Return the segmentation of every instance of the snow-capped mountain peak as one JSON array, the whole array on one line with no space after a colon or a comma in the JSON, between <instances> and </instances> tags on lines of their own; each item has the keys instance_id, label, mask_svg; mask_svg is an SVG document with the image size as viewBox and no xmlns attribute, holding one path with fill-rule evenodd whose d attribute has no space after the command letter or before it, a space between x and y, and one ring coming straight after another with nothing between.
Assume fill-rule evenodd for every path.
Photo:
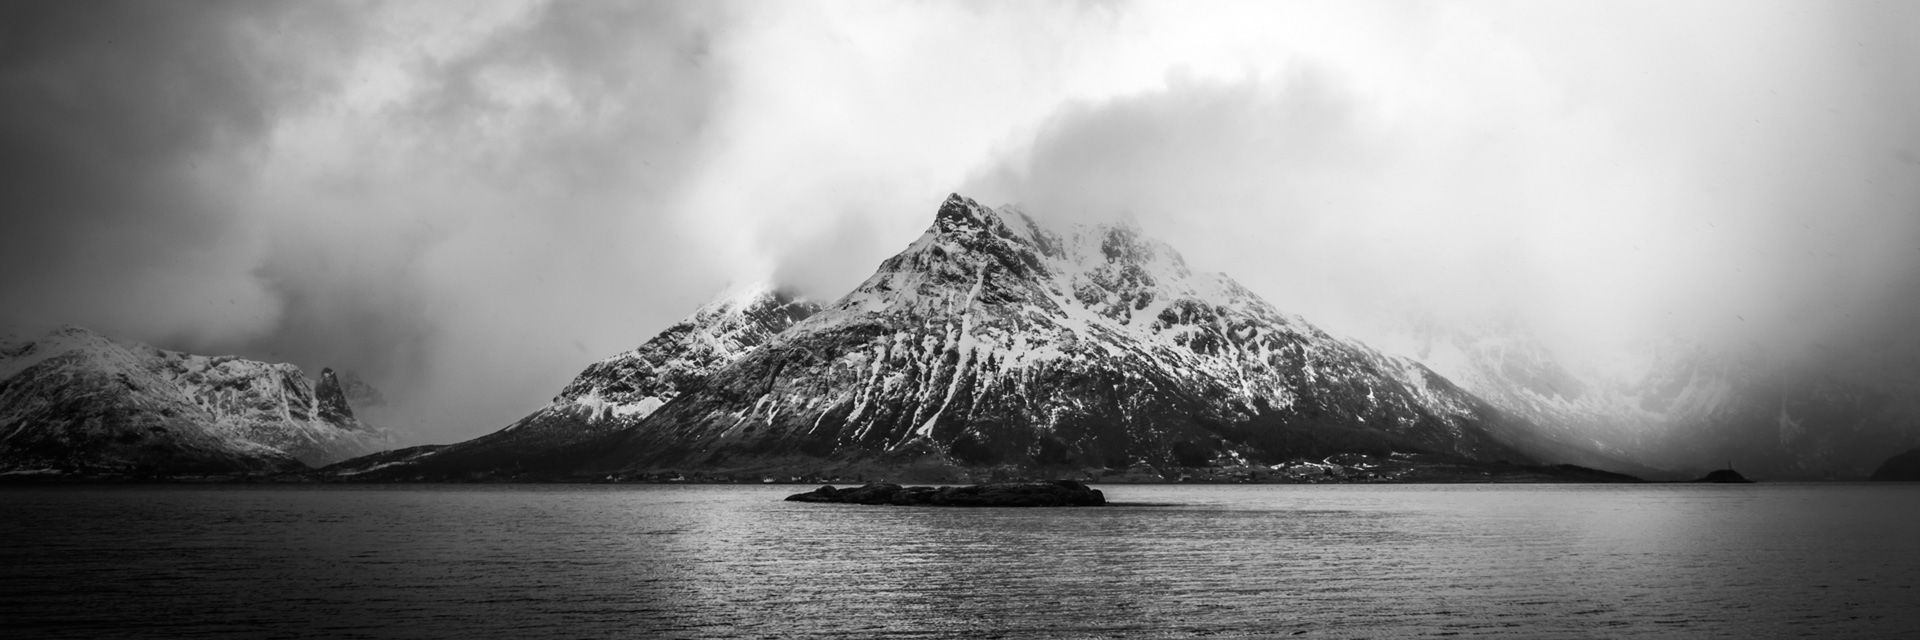
<instances>
[{"instance_id":1,"label":"snow-capped mountain peak","mask_svg":"<svg viewBox=\"0 0 1920 640\"><path fill-rule=\"evenodd\" d=\"M296 366L224 356L200 356L115 341L81 327L67 325L31 342L15 342L0 351L0 469L25 470L136 472L258 472L298 467L298 462L320 465L394 444L390 435L357 422L330 376L323 376L320 394Z\"/></svg>"},{"instance_id":2,"label":"snow-capped mountain peak","mask_svg":"<svg viewBox=\"0 0 1920 640\"><path fill-rule=\"evenodd\" d=\"M1472 425L1487 408L1420 366L1329 335L1271 306L1223 274L1195 274L1176 250L1125 224L1082 224L1053 229L1015 207L990 209L957 194L943 201L930 228L851 292L709 377L701 395L668 406L636 428L629 450L642 466L663 460L663 450L795 447L840 455L932 450L975 464L1027 459L1040 444L1085 464L1129 465L1115 455L1171 464L1175 448L1193 458L1268 459L1303 452L1251 443L1244 432L1250 424L1309 416L1361 425L1378 440L1476 455L1483 451L1521 458Z\"/></svg>"},{"instance_id":3,"label":"snow-capped mountain peak","mask_svg":"<svg viewBox=\"0 0 1920 640\"><path fill-rule=\"evenodd\" d=\"M445 448L374 459L351 470L417 478L498 474L622 475L752 469L818 472L913 465L947 469L1160 469L1246 469L1347 452L1419 451L1465 459L1528 461L1509 441L1514 422L1420 365L1333 336L1276 308L1223 274L1193 272L1175 249L1126 224L1049 225L1016 207L989 208L956 194L941 202L928 229L848 294L823 306L795 299L770 286L729 292L635 349L592 364L547 406L501 431Z\"/></svg>"},{"instance_id":4,"label":"snow-capped mountain peak","mask_svg":"<svg viewBox=\"0 0 1920 640\"><path fill-rule=\"evenodd\" d=\"M610 356L587 368L554 398L555 408L573 407L586 411L592 421L614 417L639 419L678 396L685 387L720 364L733 361L766 341L769 337L815 312L817 305L768 282L756 282L732 288L635 349Z\"/></svg>"}]
</instances>

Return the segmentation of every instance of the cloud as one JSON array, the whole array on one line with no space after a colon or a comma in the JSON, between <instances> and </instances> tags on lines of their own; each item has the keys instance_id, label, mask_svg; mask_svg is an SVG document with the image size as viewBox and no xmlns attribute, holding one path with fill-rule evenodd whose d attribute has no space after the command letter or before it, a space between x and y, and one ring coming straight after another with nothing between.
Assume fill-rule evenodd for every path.
<instances>
[{"instance_id":1,"label":"cloud","mask_svg":"<svg viewBox=\"0 0 1920 640\"><path fill-rule=\"evenodd\" d=\"M715 146L687 182L682 204L694 240L711 249L738 279L777 278L812 295L831 298L846 292L926 228L938 203L1005 145L1044 118L1066 96L1101 93L1116 83L1105 59L1089 49L1117 39L1118 8L1096 4L886 2L882 3L778 3L757 5L713 51L737 73L713 116Z\"/></svg>"},{"instance_id":2,"label":"cloud","mask_svg":"<svg viewBox=\"0 0 1920 640\"><path fill-rule=\"evenodd\" d=\"M1030 148L977 180L976 190L1002 194L1044 217L1081 222L1128 218L1182 248L1197 266L1226 272L1264 292L1279 306L1322 322L1361 321L1385 306L1512 307L1521 302L1505 294L1537 286L1512 264L1522 258L1513 237L1523 230L1526 214L1484 176L1450 167L1424 155L1458 140L1441 140L1378 116L1368 101L1328 69L1300 63L1273 75L1220 80L1173 75L1162 89L1065 108L1041 129Z\"/></svg>"},{"instance_id":3,"label":"cloud","mask_svg":"<svg viewBox=\"0 0 1920 640\"><path fill-rule=\"evenodd\" d=\"M0 169L9 185L0 201L6 232L0 234L0 303L14 322L41 325L83 316L110 330L152 338L177 334L200 338L228 333L257 334L269 329L277 316L269 291L246 271L261 246L261 231L231 207L223 185L250 175L258 139L293 99L330 80L325 68L299 56L283 56L264 44L270 39L300 43L342 41L350 19L320 6L200 2L166 6L137 2L10 3L0 12Z\"/></svg>"},{"instance_id":4,"label":"cloud","mask_svg":"<svg viewBox=\"0 0 1920 640\"><path fill-rule=\"evenodd\" d=\"M219 3L9 4L5 18L0 166L23 188L8 191L0 297L11 324L33 330L68 321L172 348L224 352L357 370L401 401L386 418L440 440L494 429L534 406L586 362L631 346L684 313L727 278L684 238L673 204L677 189L702 153L708 118L729 74L709 60L710 42L724 37L731 7L706 3L331 4Z\"/></svg>"},{"instance_id":5,"label":"cloud","mask_svg":"<svg viewBox=\"0 0 1920 640\"><path fill-rule=\"evenodd\" d=\"M1900 5L1741 2L1626 5L1157 2L1116 3L313 2L11 3L0 9L0 250L0 321L32 330L67 321L171 348L254 356L357 371L393 399L382 418L440 442L492 431L535 408L587 363L638 344L731 282L772 278L821 298L843 293L921 232L946 192L1024 203L1038 215L1074 221L1129 216L1181 248L1195 265L1229 272L1282 307L1360 333L1382 307L1521 316L1574 344L1658 331L1788 340L1864 326L1883 336L1920 296L1916 118L1920 110L1913 9Z\"/></svg>"},{"instance_id":6,"label":"cloud","mask_svg":"<svg viewBox=\"0 0 1920 640\"><path fill-rule=\"evenodd\" d=\"M1887 314L1888 289L1908 289L1920 258L1914 173L1887 150L1912 145L1915 80L1894 75L1891 60L1920 61L1894 19L1860 19L1852 5L1829 10L1794 4L1704 5L1642 13L1583 7L1443 7L1379 17L1367 12L1329 17L1342 37L1245 44L1244 58L1220 68L1175 65L1160 86L1117 96L1073 102L1049 118L1028 143L978 175L971 188L1025 203L1032 212L1071 220L1131 218L1180 247L1197 266L1229 272L1281 307L1364 338L1376 337L1410 311L1467 322L1523 322L1578 357L1600 356L1624 343L1671 336L1786 349L1841 332L1854 312ZM1183 17L1167 15L1167 31L1181 32ZM1210 24L1198 30L1230 37L1234 30Z\"/></svg>"},{"instance_id":7,"label":"cloud","mask_svg":"<svg viewBox=\"0 0 1920 640\"><path fill-rule=\"evenodd\" d=\"M728 23L722 6L699 4L565 2L511 7L436 31L431 17L379 16L387 24L418 22L422 32L384 40L361 52L352 74L370 85L362 94L342 93L277 127L263 178L251 194L253 207L270 213L271 248L257 270L287 304L287 317L269 337L250 346L304 362L342 361L361 368L398 403L393 418L443 440L492 430L535 407L587 362L633 346L678 317L724 280L693 246L686 245L673 205L681 182L702 151L711 107L728 74L709 60L708 47Z\"/></svg>"}]
</instances>

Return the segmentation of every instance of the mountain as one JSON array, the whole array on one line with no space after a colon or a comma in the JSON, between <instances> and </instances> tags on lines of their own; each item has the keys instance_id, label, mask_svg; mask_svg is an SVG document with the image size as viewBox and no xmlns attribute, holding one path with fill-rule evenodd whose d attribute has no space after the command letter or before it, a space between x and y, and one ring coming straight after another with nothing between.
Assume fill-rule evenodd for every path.
<instances>
[{"instance_id":1,"label":"mountain","mask_svg":"<svg viewBox=\"0 0 1920 640\"><path fill-rule=\"evenodd\" d=\"M1690 348L1659 355L1647 376L1622 387L1664 418L1663 431L1647 453L1650 459L1690 465L1719 465L1729 458L1752 477L1764 479L1865 479L1888 456L1920 443L1920 367L1900 355L1916 352L1879 345L1833 350L1815 345L1800 355L1756 348Z\"/></svg>"},{"instance_id":2,"label":"mountain","mask_svg":"<svg viewBox=\"0 0 1920 640\"><path fill-rule=\"evenodd\" d=\"M375 387L351 372L344 372L339 375L336 382L341 389L341 394L351 406L363 409L376 408L385 406L386 400L383 393Z\"/></svg>"},{"instance_id":3,"label":"mountain","mask_svg":"<svg viewBox=\"0 0 1920 640\"><path fill-rule=\"evenodd\" d=\"M1053 231L1013 207L992 210L955 194L941 205L930 228L852 292L824 307L763 293L710 306L635 350L589 367L547 407L497 433L443 448L346 463L340 471L401 478L572 476L580 477L731 473L825 476L918 472L953 478L1063 470L1143 474L1256 477L1287 463L1347 454L1436 456L1447 460L1533 462L1528 426L1420 365L1326 333L1298 317L1282 313L1223 274L1193 272L1174 250L1127 225L1078 226Z\"/></svg>"},{"instance_id":4,"label":"mountain","mask_svg":"<svg viewBox=\"0 0 1920 640\"><path fill-rule=\"evenodd\" d=\"M1412 323L1393 350L1417 359L1496 406L1540 426L1539 433L1571 450L1582 449L1615 459L1635 460L1646 467L1628 469L1652 477L1690 478L1733 461L1756 477L1779 479L1866 478L1883 458L1920 440L1920 366L1897 356L1912 349L1814 347L1799 355L1755 345L1716 346L1671 339L1637 345L1618 354L1618 362L1596 367L1570 363L1521 328L1496 324L1445 327L1432 323Z\"/></svg>"},{"instance_id":5,"label":"mountain","mask_svg":"<svg viewBox=\"0 0 1920 640\"><path fill-rule=\"evenodd\" d=\"M580 459L596 454L611 435L638 425L663 405L700 386L707 376L819 310L818 304L766 285L751 285L725 294L636 348L589 365L546 406L500 431L453 445L416 447L342 463L330 471L347 478L376 471L382 476L399 473L436 478L483 477L496 474L559 473L574 471Z\"/></svg>"},{"instance_id":6,"label":"mountain","mask_svg":"<svg viewBox=\"0 0 1920 640\"><path fill-rule=\"evenodd\" d=\"M0 346L0 473L19 475L194 475L263 474L299 470L392 446L391 436L356 420L331 369L323 372L317 388L294 365L265 363L228 356L209 357L162 350L145 345L116 342L79 327L65 327L34 341L12 341Z\"/></svg>"},{"instance_id":7,"label":"mountain","mask_svg":"<svg viewBox=\"0 0 1920 640\"><path fill-rule=\"evenodd\" d=\"M1661 434L1661 422L1642 407L1647 404L1616 377L1601 377L1589 370L1572 368L1553 350L1530 333L1511 323L1489 322L1446 326L1428 317L1416 316L1389 325L1376 343L1383 349L1419 362L1505 412L1522 418L1535 427L1528 432L1538 449L1559 460L1626 471L1645 476L1678 479L1685 474L1647 461ZM1667 461L1671 456L1652 456ZM1697 394L1684 396L1690 402Z\"/></svg>"},{"instance_id":8,"label":"mountain","mask_svg":"<svg viewBox=\"0 0 1920 640\"><path fill-rule=\"evenodd\" d=\"M1920 481L1920 449L1911 449L1887 459L1875 470L1870 479L1876 481Z\"/></svg>"}]
</instances>

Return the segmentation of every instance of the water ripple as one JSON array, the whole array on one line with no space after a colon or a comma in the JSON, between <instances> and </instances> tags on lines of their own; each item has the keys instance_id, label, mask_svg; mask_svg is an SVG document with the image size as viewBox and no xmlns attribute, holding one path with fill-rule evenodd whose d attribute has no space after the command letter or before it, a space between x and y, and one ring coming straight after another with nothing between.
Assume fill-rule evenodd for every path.
<instances>
[{"instance_id":1,"label":"water ripple","mask_svg":"<svg viewBox=\"0 0 1920 640\"><path fill-rule=\"evenodd\" d=\"M1739 488L1658 485L1627 487L1103 486L1120 507L1063 510L894 508L781 502L793 488L752 486L80 487L0 489L0 590L9 638L448 638L902 638L1479 637L1483 638L1778 637L1902 637L1920 624L1911 602L1920 574L1919 488L1873 485L1765 485Z\"/></svg>"}]
</instances>

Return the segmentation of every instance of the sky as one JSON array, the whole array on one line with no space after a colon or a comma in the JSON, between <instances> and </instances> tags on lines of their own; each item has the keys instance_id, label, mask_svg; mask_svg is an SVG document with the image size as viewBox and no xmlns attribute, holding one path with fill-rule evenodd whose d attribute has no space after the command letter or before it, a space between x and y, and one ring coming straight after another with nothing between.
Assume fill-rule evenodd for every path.
<instances>
[{"instance_id":1,"label":"sky","mask_svg":"<svg viewBox=\"0 0 1920 640\"><path fill-rule=\"evenodd\" d=\"M830 300L923 232L950 191L1059 222L1129 221L1176 246L1196 268L1225 271L1282 309L1364 340L1391 333L1409 317L1522 326L1574 358L1603 358L1623 345L1676 337L1792 352L1817 344L1907 345L1920 313L1920 3L1855 1L1465 2L323 2L85 2L0 2L0 322L25 337L68 323L170 349L245 356L355 372L389 398L376 417L422 441L448 442L494 431L541 406L588 363L636 346L727 287L769 279Z\"/></svg>"}]
</instances>

